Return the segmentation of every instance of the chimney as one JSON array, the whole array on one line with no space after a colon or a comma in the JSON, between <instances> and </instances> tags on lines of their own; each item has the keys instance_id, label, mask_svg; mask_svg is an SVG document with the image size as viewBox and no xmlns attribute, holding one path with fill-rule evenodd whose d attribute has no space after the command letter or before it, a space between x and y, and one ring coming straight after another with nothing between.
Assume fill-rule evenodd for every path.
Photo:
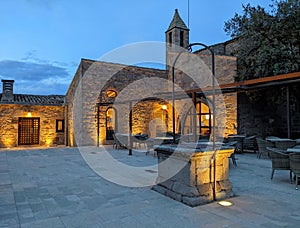
<instances>
[{"instance_id":1,"label":"chimney","mask_svg":"<svg viewBox=\"0 0 300 228\"><path fill-rule=\"evenodd\" d=\"M2 80L3 88L2 92L2 96L1 101L6 101L10 102L14 101L13 90L13 86L14 80Z\"/></svg>"}]
</instances>

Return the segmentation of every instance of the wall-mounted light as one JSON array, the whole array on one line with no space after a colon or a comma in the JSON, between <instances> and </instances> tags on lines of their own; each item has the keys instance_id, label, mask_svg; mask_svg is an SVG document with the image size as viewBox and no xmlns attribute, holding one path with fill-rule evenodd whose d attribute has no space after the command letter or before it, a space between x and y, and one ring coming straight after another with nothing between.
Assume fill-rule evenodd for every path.
<instances>
[{"instance_id":1,"label":"wall-mounted light","mask_svg":"<svg viewBox=\"0 0 300 228\"><path fill-rule=\"evenodd\" d=\"M27 117L32 117L32 116L31 112L28 112L26 116Z\"/></svg>"},{"instance_id":2,"label":"wall-mounted light","mask_svg":"<svg viewBox=\"0 0 300 228\"><path fill-rule=\"evenodd\" d=\"M162 109L165 110L167 110L167 105L162 105Z\"/></svg>"}]
</instances>

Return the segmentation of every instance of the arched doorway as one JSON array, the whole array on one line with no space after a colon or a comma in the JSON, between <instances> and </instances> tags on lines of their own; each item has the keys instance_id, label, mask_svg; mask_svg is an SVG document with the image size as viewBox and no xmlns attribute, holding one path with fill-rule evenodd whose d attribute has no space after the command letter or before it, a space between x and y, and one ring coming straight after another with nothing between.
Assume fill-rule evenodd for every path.
<instances>
[{"instance_id":1,"label":"arched doorway","mask_svg":"<svg viewBox=\"0 0 300 228\"><path fill-rule=\"evenodd\" d=\"M113 135L116 130L116 110L114 108L110 107L106 110L106 140L113 140Z\"/></svg>"},{"instance_id":2,"label":"arched doorway","mask_svg":"<svg viewBox=\"0 0 300 228\"><path fill-rule=\"evenodd\" d=\"M165 136L166 134L169 130L169 123L168 106L165 104L161 102L155 102L153 104L152 119L150 125L150 136L153 137L161 136Z\"/></svg>"},{"instance_id":3,"label":"arched doorway","mask_svg":"<svg viewBox=\"0 0 300 228\"><path fill-rule=\"evenodd\" d=\"M196 103L196 108L195 106L196 114L196 133L200 138L203 137L209 137L211 133L212 123L212 115L210 109L208 105L205 101L201 100ZM192 106L187 113L186 117L185 118L183 127L182 132L185 136L186 135L192 134L193 130L193 111Z\"/></svg>"}]
</instances>

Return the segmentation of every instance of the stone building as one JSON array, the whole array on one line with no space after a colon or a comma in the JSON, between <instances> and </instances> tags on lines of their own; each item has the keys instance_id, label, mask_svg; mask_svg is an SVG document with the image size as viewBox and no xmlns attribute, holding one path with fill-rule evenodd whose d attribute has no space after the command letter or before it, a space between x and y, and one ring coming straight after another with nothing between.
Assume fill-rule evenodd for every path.
<instances>
[{"instance_id":1,"label":"stone building","mask_svg":"<svg viewBox=\"0 0 300 228\"><path fill-rule=\"evenodd\" d=\"M174 74L175 93L174 104L176 108L174 113L175 133L189 137L194 131L201 137L210 135L212 124L212 94L203 92L192 99L192 94L185 92L195 89L210 87L212 79L211 69L212 65L211 55L206 48L201 47L190 56L186 50L189 44L189 30L179 15L176 9L173 18L165 34L166 42L166 70L157 69L82 59L67 92L66 96L42 96L13 94L13 81L3 79L3 91L0 104L1 114L0 132L1 136L0 147L9 147L28 144L34 144L44 146L63 144L70 146L87 145L98 145L102 143L112 143L114 132L128 133L130 127L128 123L132 119L132 134L147 134L152 137L159 136L173 131L173 118L171 93L172 89L172 66L177 56L184 51L176 63ZM215 51L215 77L217 85L233 83L236 72L236 57L234 57L236 42L233 40L210 47ZM223 95L219 93L216 96L216 122L221 136L236 133L237 129L237 93L227 93ZM193 110L193 102L197 103L195 112ZM192 117L196 112L196 120ZM195 130L193 126L193 120L196 126ZM31 127L24 128L26 124Z\"/></svg>"},{"instance_id":2,"label":"stone building","mask_svg":"<svg viewBox=\"0 0 300 228\"><path fill-rule=\"evenodd\" d=\"M172 21L165 34L166 40L166 70L123 65L115 63L110 63L85 59L82 59L66 96L66 129L67 135L66 139L67 145L73 146L78 145L97 145L101 143L111 143L113 132L129 133L129 117L132 113L132 134L146 134L152 137L168 132L172 132L172 102L170 97L172 84L171 66L175 59L182 50L186 49L189 43L189 30L176 10ZM174 82L178 91L186 91L199 88L199 84L203 84L202 79L211 78L211 56L204 48L194 53L200 59L191 60L192 68L187 63L188 54L181 55L177 62ZM215 57L215 75L217 83L224 84L233 82L236 71L236 59L233 55L235 46L233 42L228 42L213 46L217 51ZM218 126L225 135L236 133L236 93L224 95L220 94L216 95L217 110L220 110L216 118L219 122ZM192 107L191 98L188 94L185 98L176 98L175 105L175 133L183 135L192 135ZM212 118L211 106L212 100L211 94L196 97L197 127L197 135L204 136L211 134ZM195 63L201 61L201 66L196 67ZM206 83L203 87L211 85Z\"/></svg>"},{"instance_id":3,"label":"stone building","mask_svg":"<svg viewBox=\"0 0 300 228\"><path fill-rule=\"evenodd\" d=\"M30 145L50 146L57 145L65 145L64 126L65 113L64 108L64 96L58 95L52 95L46 96L36 95L14 94L13 89L14 80L2 80L3 87L3 91L0 95L0 147L7 147L7 148L19 146Z\"/></svg>"}]
</instances>

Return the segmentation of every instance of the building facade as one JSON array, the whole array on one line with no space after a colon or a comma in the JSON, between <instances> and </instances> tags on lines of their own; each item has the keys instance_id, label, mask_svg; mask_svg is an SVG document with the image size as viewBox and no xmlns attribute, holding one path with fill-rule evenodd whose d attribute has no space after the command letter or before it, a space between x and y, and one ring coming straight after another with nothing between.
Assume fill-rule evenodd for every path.
<instances>
[{"instance_id":1,"label":"building facade","mask_svg":"<svg viewBox=\"0 0 300 228\"><path fill-rule=\"evenodd\" d=\"M13 81L3 79L3 89L0 106L1 114L0 132L1 136L0 147L10 147L22 145L32 145L49 146L63 144L70 146L92 146L113 143L113 133L128 133L131 128L133 134L146 134L151 137L160 136L172 132L174 127L176 133L187 137L195 131L199 137L211 135L212 122L212 94L204 92L195 98L188 94L171 99L172 87L175 83L175 94L185 93L192 90L211 86L210 81L214 78L217 85L233 83L236 72L235 41L230 41L209 47L215 51L215 74L211 75L212 62L210 53L207 49L202 47L191 56L187 52L181 55L180 52L187 49L189 44L189 30L179 15L176 9L173 18L165 34L166 42L166 66L164 70L82 59L67 92L66 96L41 96L13 94ZM223 94L219 93L215 95L216 107L216 119L220 136L237 133L237 93L231 93ZM176 68L172 76L172 66L180 53L180 57L176 62ZM173 115L173 101L176 108ZM196 113L196 120L192 117ZM192 111L195 103L196 109ZM129 125L130 118L133 122Z\"/></svg>"},{"instance_id":2,"label":"building facade","mask_svg":"<svg viewBox=\"0 0 300 228\"><path fill-rule=\"evenodd\" d=\"M9 148L18 146L35 145L44 146L65 145L65 140L64 121L65 117L64 96L58 95L43 96L37 95L13 94L13 88L14 80L2 80L3 87L3 91L0 95L0 147L4 147Z\"/></svg>"}]
</instances>

